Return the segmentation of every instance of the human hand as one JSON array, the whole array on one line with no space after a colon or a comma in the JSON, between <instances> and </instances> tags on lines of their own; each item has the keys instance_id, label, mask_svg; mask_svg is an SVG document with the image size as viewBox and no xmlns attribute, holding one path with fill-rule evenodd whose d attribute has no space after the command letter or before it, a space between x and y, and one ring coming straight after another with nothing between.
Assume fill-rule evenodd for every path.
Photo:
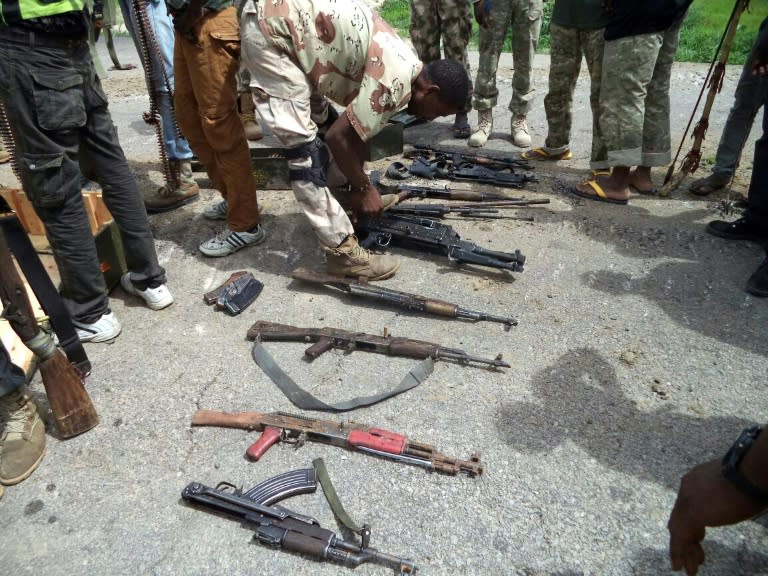
<instances>
[{"instance_id":1,"label":"human hand","mask_svg":"<svg viewBox=\"0 0 768 576\"><path fill-rule=\"evenodd\" d=\"M752 517L761 511L765 506L738 491L731 483L721 475L721 460L714 460L695 467L682 478L676 501L667 524L670 534L670 559L673 570L685 570L687 576L696 576L699 566L705 562L705 554L701 544L705 536L706 528L734 524Z\"/></svg>"},{"instance_id":2,"label":"human hand","mask_svg":"<svg viewBox=\"0 0 768 576\"><path fill-rule=\"evenodd\" d=\"M491 20L492 0L480 0L472 5L475 19L479 26L486 29L490 27Z\"/></svg>"},{"instance_id":3,"label":"human hand","mask_svg":"<svg viewBox=\"0 0 768 576\"><path fill-rule=\"evenodd\" d=\"M189 41L194 44L197 44L197 34L195 29L198 24L203 18L203 11L200 9L195 9L188 4L183 11L175 17L173 22L176 32Z\"/></svg>"},{"instance_id":4,"label":"human hand","mask_svg":"<svg viewBox=\"0 0 768 576\"><path fill-rule=\"evenodd\" d=\"M365 188L359 189L357 193L353 194L350 199L352 211L352 220L356 222L360 218L379 219L383 210L383 205L380 194L375 186L369 182Z\"/></svg>"}]
</instances>

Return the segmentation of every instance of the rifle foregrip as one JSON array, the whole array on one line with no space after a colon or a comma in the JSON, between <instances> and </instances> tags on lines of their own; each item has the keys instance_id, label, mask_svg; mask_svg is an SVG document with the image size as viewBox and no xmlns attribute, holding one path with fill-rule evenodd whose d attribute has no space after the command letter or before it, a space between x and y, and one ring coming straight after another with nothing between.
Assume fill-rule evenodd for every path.
<instances>
[{"instance_id":1,"label":"rifle foregrip","mask_svg":"<svg viewBox=\"0 0 768 576\"><path fill-rule=\"evenodd\" d=\"M457 317L458 307L454 304L438 300L424 299L424 310L429 313L442 316L451 317Z\"/></svg>"},{"instance_id":2,"label":"rifle foregrip","mask_svg":"<svg viewBox=\"0 0 768 576\"><path fill-rule=\"evenodd\" d=\"M265 454L267 450L281 439L282 430L276 427L266 426L259 439L246 450L246 455L249 460L253 461L257 461Z\"/></svg>"}]
</instances>

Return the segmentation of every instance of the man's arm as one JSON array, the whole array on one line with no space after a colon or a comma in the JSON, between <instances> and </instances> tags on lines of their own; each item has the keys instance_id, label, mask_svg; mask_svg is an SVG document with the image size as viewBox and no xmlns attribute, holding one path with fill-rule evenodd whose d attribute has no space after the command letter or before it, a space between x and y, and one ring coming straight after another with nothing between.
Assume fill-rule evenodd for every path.
<instances>
[{"instance_id":1,"label":"man's arm","mask_svg":"<svg viewBox=\"0 0 768 576\"><path fill-rule=\"evenodd\" d=\"M696 466L682 478L677 498L668 523L670 534L670 557L673 570L685 570L688 576L695 576L700 565L704 563L705 555L701 543L705 536L706 528L734 524L750 518L768 509L768 504L742 492L722 475L722 462L718 459ZM762 431L742 460L738 470L747 481L758 489L768 493L768 431Z\"/></svg>"},{"instance_id":2,"label":"man's arm","mask_svg":"<svg viewBox=\"0 0 768 576\"><path fill-rule=\"evenodd\" d=\"M380 195L375 187L371 184L367 175L364 171L364 164L369 156L369 145L361 139L351 124L347 114L343 113L332 125L326 133L325 140L338 166L347 179L352 189L350 197L355 215L359 218L363 216L377 218L383 209Z\"/></svg>"}]
</instances>

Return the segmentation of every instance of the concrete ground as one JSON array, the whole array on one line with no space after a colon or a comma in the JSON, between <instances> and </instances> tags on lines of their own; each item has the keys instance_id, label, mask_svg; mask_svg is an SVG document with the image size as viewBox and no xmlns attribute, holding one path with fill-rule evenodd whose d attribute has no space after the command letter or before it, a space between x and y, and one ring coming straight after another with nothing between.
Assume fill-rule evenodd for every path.
<instances>
[{"instance_id":1,"label":"concrete ground","mask_svg":"<svg viewBox=\"0 0 768 576\"><path fill-rule=\"evenodd\" d=\"M224 259L207 259L196 246L220 228L200 217L204 207L218 199L215 190L203 189L200 202L150 219L176 303L155 313L118 288L111 295L112 308L125 327L113 344L87 344L94 370L86 385L102 420L98 428L63 442L49 425L47 454L40 468L25 482L7 489L0 506L4 535L0 553L0 572L11 575L160 575L345 574L347 569L250 544L250 532L235 522L183 505L179 493L192 480L211 485L226 481L247 487L323 456L340 497L354 519L372 524L374 548L411 559L427 575L484 574L504 576L649 576L669 573L666 523L681 475L697 462L721 456L744 426L765 421L768 413L768 302L744 293L745 282L765 256L759 246L711 237L703 227L748 185L755 130L751 137L732 193L699 199L680 189L670 198L634 197L626 207L574 199L566 189L587 173L591 126L586 78L581 78L574 103L574 160L556 165L536 164L537 181L523 195L551 200L547 208L519 211L535 220L450 221L463 238L500 251L520 249L528 258L523 274L455 267L439 256L395 250L403 265L388 287L453 301L469 308L516 316L520 324L507 333L500 325L436 319L307 288L289 279L294 267L322 268L322 252L289 190L260 192L268 241ZM247 462L243 453L257 435L239 430L189 427L197 408L231 411L297 411L252 361L245 331L258 319L304 326L329 326L429 340L491 358L500 352L513 367L500 373L438 362L433 375L420 387L375 406L342 415L304 413L311 417L355 421L397 431L459 459L481 451L486 473L478 479L444 476L323 445L274 446L259 463ZM304 387L328 402L385 389L398 381L414 362L372 354L329 352L311 364L301 360L303 344L266 344L278 363ZM105 84L123 146L145 192L161 182L153 132L140 118L147 105L141 72L110 72ZM758 521L707 532L705 576L768 575L768 533ZM204 305L202 295L241 268L249 270L266 285L259 299L239 317L229 317ZM681 64L673 72L673 147L678 145L707 68ZM483 153L515 153L508 138L511 61L505 54L499 71L500 103L496 110L496 131ZM711 161L740 70L730 66L712 114L703 157ZM535 145L544 141L547 56L536 58L537 97L529 119ZM463 146L451 138L450 118L406 130L406 142ZM316 516L323 526L340 531L320 491L283 502L289 509ZM120 59L137 63L132 45L120 38ZM35 376L30 389L45 408L42 382ZM356 574L384 574L387 569L365 564ZM9 167L1 168L0 183L15 185ZM385 169L393 157L373 165Z\"/></svg>"}]
</instances>

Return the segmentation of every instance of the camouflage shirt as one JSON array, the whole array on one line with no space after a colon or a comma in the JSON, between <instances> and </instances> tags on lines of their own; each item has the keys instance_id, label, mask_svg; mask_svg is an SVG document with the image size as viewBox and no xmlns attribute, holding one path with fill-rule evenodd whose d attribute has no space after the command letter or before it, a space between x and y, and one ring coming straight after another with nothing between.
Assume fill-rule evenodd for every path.
<instances>
[{"instance_id":1,"label":"camouflage shirt","mask_svg":"<svg viewBox=\"0 0 768 576\"><path fill-rule=\"evenodd\" d=\"M257 11L260 26L264 34L276 47L290 56L302 69L317 92L332 101L346 107L346 114L361 140L366 141L378 133L393 114L406 106L411 97L411 85L422 69L422 64L413 51L381 17L359 0L258 0Z\"/></svg>"}]
</instances>

